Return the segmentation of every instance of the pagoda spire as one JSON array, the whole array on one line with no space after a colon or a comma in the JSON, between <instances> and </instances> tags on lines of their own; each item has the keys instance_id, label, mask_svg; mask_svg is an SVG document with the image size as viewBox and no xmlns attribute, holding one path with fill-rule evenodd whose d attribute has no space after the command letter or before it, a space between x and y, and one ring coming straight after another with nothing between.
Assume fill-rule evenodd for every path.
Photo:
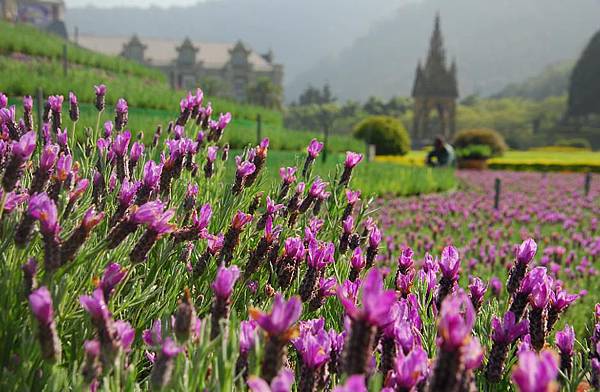
<instances>
[{"instance_id":1,"label":"pagoda spire","mask_svg":"<svg viewBox=\"0 0 600 392\"><path fill-rule=\"evenodd\" d=\"M426 68L432 69L436 69L445 68L445 52L443 42L443 38L441 30L441 19L438 11L435 18L434 29L430 41L430 45L426 64Z\"/></svg>"}]
</instances>

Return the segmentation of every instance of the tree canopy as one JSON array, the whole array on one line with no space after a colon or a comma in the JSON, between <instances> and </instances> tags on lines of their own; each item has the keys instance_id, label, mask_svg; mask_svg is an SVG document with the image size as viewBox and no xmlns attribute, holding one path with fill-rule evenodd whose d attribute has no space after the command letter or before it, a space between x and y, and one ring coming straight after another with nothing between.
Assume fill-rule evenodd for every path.
<instances>
[{"instance_id":1,"label":"tree canopy","mask_svg":"<svg viewBox=\"0 0 600 392\"><path fill-rule=\"evenodd\" d=\"M591 114L600 114L600 30L592 38L582 54L575 67L571 76L569 93L568 112L569 116L585 116Z\"/></svg>"}]
</instances>

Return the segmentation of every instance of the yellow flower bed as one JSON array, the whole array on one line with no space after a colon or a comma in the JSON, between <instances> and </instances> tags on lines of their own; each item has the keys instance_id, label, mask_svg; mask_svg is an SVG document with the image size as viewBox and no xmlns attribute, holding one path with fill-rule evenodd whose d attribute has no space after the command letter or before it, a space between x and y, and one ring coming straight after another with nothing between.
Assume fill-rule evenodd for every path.
<instances>
[{"instance_id":1,"label":"yellow flower bed","mask_svg":"<svg viewBox=\"0 0 600 392\"><path fill-rule=\"evenodd\" d=\"M502 157L498 157L488 160L489 169L522 170L549 171L585 171L600 172L600 152L584 151L579 150L575 151L568 149L566 150L541 150L519 151L507 151ZM426 151L412 151L404 156L377 156L375 161L393 163L408 166L425 166Z\"/></svg>"}]
</instances>

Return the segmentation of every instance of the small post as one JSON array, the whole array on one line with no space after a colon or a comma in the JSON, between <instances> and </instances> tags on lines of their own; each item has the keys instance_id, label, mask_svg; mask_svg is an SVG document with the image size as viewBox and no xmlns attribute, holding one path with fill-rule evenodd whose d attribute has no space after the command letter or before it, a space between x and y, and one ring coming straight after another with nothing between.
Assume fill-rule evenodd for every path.
<instances>
[{"instance_id":1,"label":"small post","mask_svg":"<svg viewBox=\"0 0 600 392\"><path fill-rule=\"evenodd\" d=\"M65 42L63 45L63 71L65 78L67 75L68 68L67 51L67 45Z\"/></svg>"},{"instance_id":2,"label":"small post","mask_svg":"<svg viewBox=\"0 0 600 392\"><path fill-rule=\"evenodd\" d=\"M586 172L584 186L584 195L587 196L588 196L590 190L591 184L591 178L592 180L591 172Z\"/></svg>"},{"instance_id":3,"label":"small post","mask_svg":"<svg viewBox=\"0 0 600 392\"><path fill-rule=\"evenodd\" d=\"M327 124L325 124L323 129L324 133L324 137L322 155L322 162L326 163L327 158L328 146L329 128Z\"/></svg>"},{"instance_id":4,"label":"small post","mask_svg":"<svg viewBox=\"0 0 600 392\"><path fill-rule=\"evenodd\" d=\"M501 182L500 178L496 178L495 181L495 192L494 205L494 209L498 210L499 206L500 198L501 186Z\"/></svg>"},{"instance_id":5,"label":"small post","mask_svg":"<svg viewBox=\"0 0 600 392\"><path fill-rule=\"evenodd\" d=\"M44 107L43 98L43 91L41 87L38 87L37 89L35 98L36 102L35 106L36 106L37 121L37 125L41 131L43 123L42 117L43 115L43 105Z\"/></svg>"},{"instance_id":6,"label":"small post","mask_svg":"<svg viewBox=\"0 0 600 392\"><path fill-rule=\"evenodd\" d=\"M261 144L260 143L262 139L261 135L262 131L262 121L260 113L256 115L256 124L257 140L257 144Z\"/></svg>"},{"instance_id":7,"label":"small post","mask_svg":"<svg viewBox=\"0 0 600 392\"><path fill-rule=\"evenodd\" d=\"M376 146L373 144L369 144L367 141L366 143L366 154L365 154L367 163L368 162L371 162L375 160L376 152Z\"/></svg>"}]
</instances>

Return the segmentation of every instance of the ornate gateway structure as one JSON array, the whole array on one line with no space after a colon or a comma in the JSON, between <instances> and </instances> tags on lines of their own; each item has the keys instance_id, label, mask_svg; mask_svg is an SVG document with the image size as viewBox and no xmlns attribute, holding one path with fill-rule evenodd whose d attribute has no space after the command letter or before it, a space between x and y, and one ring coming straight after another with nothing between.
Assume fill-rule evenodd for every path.
<instances>
[{"instance_id":1,"label":"ornate gateway structure","mask_svg":"<svg viewBox=\"0 0 600 392\"><path fill-rule=\"evenodd\" d=\"M430 46L425 66L419 61L417 68L412 94L414 101L413 138L420 145L430 144L436 136L441 135L448 140L454 135L456 127L456 100L458 96L458 89L456 75L456 65L453 60L451 67L447 67L439 16L437 15L435 21L435 26L430 42ZM431 121L430 116L431 111L437 112L437 121Z\"/></svg>"}]
</instances>

